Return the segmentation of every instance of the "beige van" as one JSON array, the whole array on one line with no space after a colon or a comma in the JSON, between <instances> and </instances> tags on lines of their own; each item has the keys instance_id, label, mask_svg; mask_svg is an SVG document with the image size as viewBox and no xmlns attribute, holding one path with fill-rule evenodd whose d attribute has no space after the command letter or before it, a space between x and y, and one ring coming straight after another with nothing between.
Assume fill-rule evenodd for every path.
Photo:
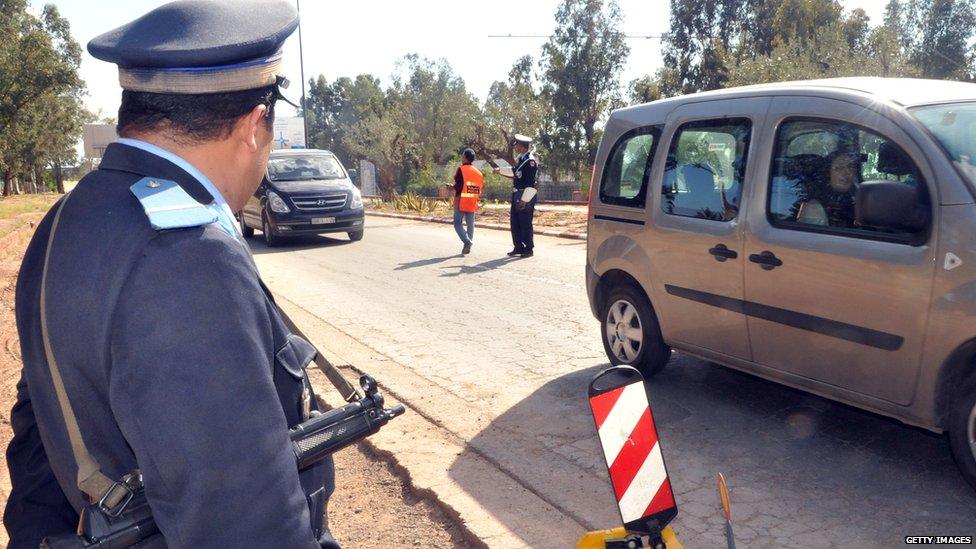
<instances>
[{"instance_id":1,"label":"beige van","mask_svg":"<svg viewBox=\"0 0 976 549\"><path fill-rule=\"evenodd\" d=\"M615 111L610 117L598 153L590 200L586 276L589 299L611 363L633 365L650 377L665 366L673 349L949 435L954 456L968 482L976 484L976 84L904 79L852 78L753 86L684 96Z\"/></svg>"}]
</instances>

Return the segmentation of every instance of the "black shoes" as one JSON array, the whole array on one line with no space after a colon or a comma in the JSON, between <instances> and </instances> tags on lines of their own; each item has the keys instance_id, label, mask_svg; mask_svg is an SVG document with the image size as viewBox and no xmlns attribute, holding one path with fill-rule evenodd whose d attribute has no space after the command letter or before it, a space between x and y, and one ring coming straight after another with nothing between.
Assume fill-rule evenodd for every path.
<instances>
[{"instance_id":1,"label":"black shoes","mask_svg":"<svg viewBox=\"0 0 976 549\"><path fill-rule=\"evenodd\" d=\"M522 255L524 252L519 250L514 249L506 254L510 257L518 256Z\"/></svg>"},{"instance_id":2,"label":"black shoes","mask_svg":"<svg viewBox=\"0 0 976 549\"><path fill-rule=\"evenodd\" d=\"M470 243L465 243L462 249L462 255L467 255L471 250L472 244Z\"/></svg>"},{"instance_id":3,"label":"black shoes","mask_svg":"<svg viewBox=\"0 0 976 549\"><path fill-rule=\"evenodd\" d=\"M534 255L532 251L528 250L529 251L523 251L522 253L518 254L521 258L526 258L531 257Z\"/></svg>"}]
</instances>

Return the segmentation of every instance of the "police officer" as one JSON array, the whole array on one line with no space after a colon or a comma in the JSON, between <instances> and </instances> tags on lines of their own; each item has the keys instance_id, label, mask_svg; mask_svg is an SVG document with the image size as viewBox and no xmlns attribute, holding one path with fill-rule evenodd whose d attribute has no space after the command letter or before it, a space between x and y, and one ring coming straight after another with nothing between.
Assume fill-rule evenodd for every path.
<instances>
[{"instance_id":1,"label":"police officer","mask_svg":"<svg viewBox=\"0 0 976 549\"><path fill-rule=\"evenodd\" d=\"M535 188L538 165L538 159L530 149L532 138L516 133L512 143L518 155L511 176L500 172L499 168L493 168L494 173L513 179L513 191L510 215L510 225L514 248L506 255L511 256L529 257L533 256L533 225L534 207L538 199Z\"/></svg>"},{"instance_id":2,"label":"police officer","mask_svg":"<svg viewBox=\"0 0 976 549\"><path fill-rule=\"evenodd\" d=\"M315 403L304 369L317 353L309 343L288 331L261 279L232 218L260 183L271 149L275 101L280 97L281 45L298 26L297 12L288 0L184 0L170 3L89 42L91 55L118 65L123 94L117 122L120 139L107 148L98 170L85 177L42 221L25 255L17 285L16 314L24 365L11 421L15 435L7 451L12 487L3 518L13 547L37 547L41 538L75 530L80 509L111 482L138 468L156 524L169 547L336 547L322 517L335 475L331 460L299 473L286 430L310 415Z\"/></svg>"}]
</instances>

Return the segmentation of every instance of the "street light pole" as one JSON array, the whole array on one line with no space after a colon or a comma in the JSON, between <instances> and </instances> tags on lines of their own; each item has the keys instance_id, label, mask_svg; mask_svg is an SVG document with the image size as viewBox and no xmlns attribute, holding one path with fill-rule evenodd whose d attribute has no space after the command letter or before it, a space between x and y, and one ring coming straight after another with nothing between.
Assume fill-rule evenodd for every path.
<instances>
[{"instance_id":1,"label":"street light pole","mask_svg":"<svg viewBox=\"0 0 976 549\"><path fill-rule=\"evenodd\" d=\"M296 0L296 4L299 16L298 35L299 40L300 62L300 75L302 83L302 94L301 101L305 147L309 147L307 120L306 86L304 74L303 48L302 43L301 17L300 14L300 0Z\"/></svg>"}]
</instances>

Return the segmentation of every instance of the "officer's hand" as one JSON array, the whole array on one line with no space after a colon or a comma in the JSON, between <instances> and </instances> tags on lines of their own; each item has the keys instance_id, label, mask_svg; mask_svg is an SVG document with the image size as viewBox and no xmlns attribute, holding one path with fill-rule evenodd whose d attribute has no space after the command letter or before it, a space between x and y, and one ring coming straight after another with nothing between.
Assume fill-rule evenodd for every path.
<instances>
[{"instance_id":1,"label":"officer's hand","mask_svg":"<svg viewBox=\"0 0 976 549\"><path fill-rule=\"evenodd\" d=\"M498 173L500 172L500 168L498 167L493 167L492 169L493 173L497 174Z\"/></svg>"}]
</instances>

